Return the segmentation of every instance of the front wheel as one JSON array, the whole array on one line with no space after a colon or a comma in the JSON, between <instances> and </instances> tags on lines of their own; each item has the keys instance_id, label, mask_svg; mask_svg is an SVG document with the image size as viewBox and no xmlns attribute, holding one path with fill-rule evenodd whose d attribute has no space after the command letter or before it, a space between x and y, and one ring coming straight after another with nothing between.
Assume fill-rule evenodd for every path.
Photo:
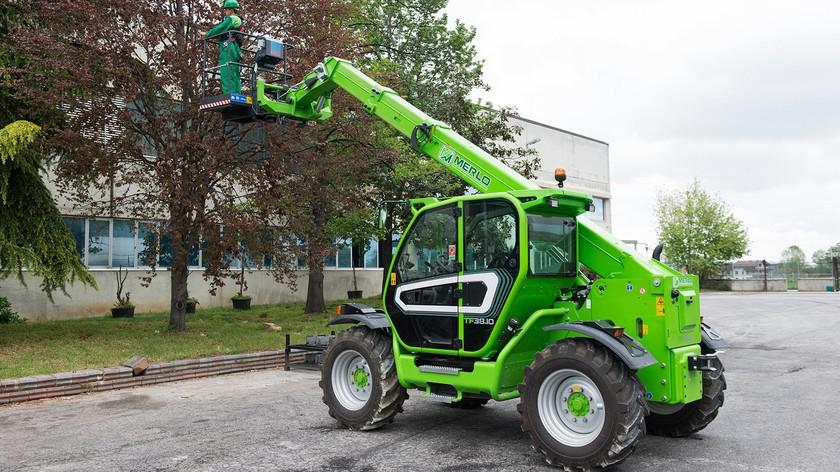
<instances>
[{"instance_id":1,"label":"front wheel","mask_svg":"<svg viewBox=\"0 0 840 472\"><path fill-rule=\"evenodd\" d=\"M319 385L323 392L323 402L328 406L330 416L338 420L341 425L357 430L371 430L379 428L392 421L394 416L402 410L402 405L408 396L405 389L398 382L392 349L392 340L384 330L372 330L364 326L356 326L338 334L330 344L324 355Z\"/></svg>"},{"instance_id":2,"label":"front wheel","mask_svg":"<svg viewBox=\"0 0 840 472\"><path fill-rule=\"evenodd\" d=\"M647 410L641 385L627 366L604 347L590 339L574 338L559 342L541 351L526 370L524 382L519 386L521 398L518 408L523 420L522 429L529 434L534 449L543 454L547 463L572 471L598 470L620 463L630 455L645 432L644 419Z\"/></svg>"}]
</instances>

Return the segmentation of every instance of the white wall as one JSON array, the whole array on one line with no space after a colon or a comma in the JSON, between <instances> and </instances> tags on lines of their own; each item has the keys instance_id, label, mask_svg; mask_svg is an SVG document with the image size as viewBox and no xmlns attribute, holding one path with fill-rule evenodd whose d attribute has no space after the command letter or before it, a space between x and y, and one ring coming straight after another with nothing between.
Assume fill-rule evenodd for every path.
<instances>
[{"instance_id":1,"label":"white wall","mask_svg":"<svg viewBox=\"0 0 840 472\"><path fill-rule=\"evenodd\" d=\"M704 286L713 287L725 287L729 290L736 292L741 292L764 291L764 278L751 278L749 279L725 279L704 281ZM833 279L829 278L800 278L798 281L798 286L797 290L803 292L824 292L826 287L830 285L833 286ZM788 283L787 279L779 278L768 278L767 283L768 291L775 292L784 292L788 290Z\"/></svg>"},{"instance_id":2,"label":"white wall","mask_svg":"<svg viewBox=\"0 0 840 472\"><path fill-rule=\"evenodd\" d=\"M34 320L66 319L108 315L115 300L116 288L115 270L93 270L92 273L98 285L98 290L77 284L69 289L70 299L59 292L54 294L55 303L51 303L46 295L39 289L40 279L29 276L25 277L26 287L20 285L14 277L7 278L0 287L0 295L8 298L14 310L26 318ZM297 271L297 291L292 291L288 286L276 283L267 271L256 271L245 274L249 287L247 292L252 298L252 305L259 305L292 302L301 302L305 300L308 277L307 271ZM136 313L168 311L169 307L170 281L170 271L160 271L148 288L142 287L140 277L148 275L146 270L130 270L125 289L131 293L131 300L136 306ZM208 293L209 283L204 281L200 270L191 272L188 282L190 295L198 299L201 308L231 306L230 297L236 294L238 288L231 279L214 297ZM352 270L326 270L324 284L325 299L330 300L346 299L347 291L353 289ZM356 269L359 289L364 291L364 297L381 295L382 269Z\"/></svg>"}]
</instances>

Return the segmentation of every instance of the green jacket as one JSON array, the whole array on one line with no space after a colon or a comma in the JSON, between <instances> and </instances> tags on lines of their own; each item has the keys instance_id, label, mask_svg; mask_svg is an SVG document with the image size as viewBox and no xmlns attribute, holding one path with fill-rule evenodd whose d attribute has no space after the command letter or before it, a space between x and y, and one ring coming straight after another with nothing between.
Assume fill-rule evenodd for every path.
<instances>
[{"instance_id":1,"label":"green jacket","mask_svg":"<svg viewBox=\"0 0 840 472\"><path fill-rule=\"evenodd\" d=\"M239 31L242 24L241 18L237 15L231 15L226 17L223 21L214 27L205 34L206 39L220 35L218 39L219 39L221 43L219 54L220 54L220 65L223 53L231 48L235 48L237 59L240 53L239 45L235 39L236 38L227 38L222 34L231 31Z\"/></svg>"},{"instance_id":2,"label":"green jacket","mask_svg":"<svg viewBox=\"0 0 840 472\"><path fill-rule=\"evenodd\" d=\"M218 64L223 67L219 70L222 90L223 93L239 93L241 89L241 84L239 74L239 66L230 63L235 63L241 61L241 50L235 36L228 37L225 33L232 31L237 31L241 28L242 20L238 15L231 15L226 17L223 21L210 30L205 35L206 38L216 37L220 40L219 51Z\"/></svg>"}]
</instances>

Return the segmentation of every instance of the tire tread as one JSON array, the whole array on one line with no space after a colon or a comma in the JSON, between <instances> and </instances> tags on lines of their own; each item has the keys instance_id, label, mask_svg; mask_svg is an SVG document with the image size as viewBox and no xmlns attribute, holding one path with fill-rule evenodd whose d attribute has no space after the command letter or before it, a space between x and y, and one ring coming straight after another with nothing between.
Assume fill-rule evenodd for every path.
<instances>
[{"instance_id":1,"label":"tire tread","mask_svg":"<svg viewBox=\"0 0 840 472\"><path fill-rule=\"evenodd\" d=\"M533 449L543 455L547 463L569 472L586 472L602 470L620 463L630 456L645 433L645 417L647 413L647 405L644 399L642 385L629 369L606 348L586 338L572 338L551 345L537 354L532 362L525 370L524 381L518 387L520 394L520 401L517 408L522 417L522 430L529 435ZM595 368L603 373L610 384L611 389L617 393L617 403L621 420L617 425L617 431L612 443L604 455L590 464L585 465L565 463L563 457L552 451L544 444L532 425L526 402L530 387L528 380L544 363L560 357L566 358L571 357L588 362ZM532 386L538 389L539 385Z\"/></svg>"},{"instance_id":2,"label":"tire tread","mask_svg":"<svg viewBox=\"0 0 840 472\"><path fill-rule=\"evenodd\" d=\"M362 421L351 421L342 418L336 411L333 397L327 394L326 383L330 377L326 362L322 365L320 385L322 391L322 402L327 405L331 417L335 419L343 426L353 430L360 430L365 431L377 429L393 421L394 416L403 411L403 405L408 396L406 390L400 385L397 375L392 349L392 340L384 330L373 330L365 326L355 326L338 334L325 353L325 360L331 353L331 349L341 341L351 339L355 342L365 347L366 353L379 368L381 392L374 405Z\"/></svg>"}]
</instances>

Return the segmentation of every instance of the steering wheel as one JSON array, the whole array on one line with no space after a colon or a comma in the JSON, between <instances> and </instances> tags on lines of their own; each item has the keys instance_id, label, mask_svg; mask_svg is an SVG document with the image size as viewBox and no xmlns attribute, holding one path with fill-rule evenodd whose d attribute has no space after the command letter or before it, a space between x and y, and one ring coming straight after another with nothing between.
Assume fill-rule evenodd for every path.
<instances>
[{"instance_id":1,"label":"steering wheel","mask_svg":"<svg viewBox=\"0 0 840 472\"><path fill-rule=\"evenodd\" d=\"M443 274L449 272L448 263L448 256L443 254L439 254L437 260L433 260L431 266L433 271L437 274Z\"/></svg>"},{"instance_id":2,"label":"steering wheel","mask_svg":"<svg viewBox=\"0 0 840 472\"><path fill-rule=\"evenodd\" d=\"M518 260L515 253L500 253L495 255L488 266L488 268L498 268L515 269L518 264Z\"/></svg>"}]
</instances>

